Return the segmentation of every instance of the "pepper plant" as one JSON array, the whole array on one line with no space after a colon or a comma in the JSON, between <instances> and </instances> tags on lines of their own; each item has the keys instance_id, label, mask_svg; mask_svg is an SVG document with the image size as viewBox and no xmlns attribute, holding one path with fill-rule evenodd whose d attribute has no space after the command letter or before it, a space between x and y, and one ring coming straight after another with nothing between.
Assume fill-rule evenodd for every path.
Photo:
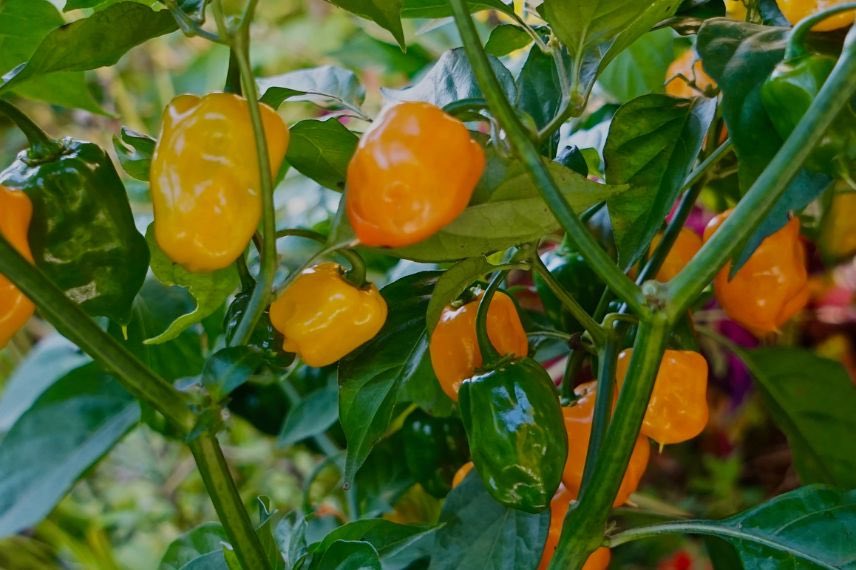
<instances>
[{"instance_id":1,"label":"pepper plant","mask_svg":"<svg viewBox=\"0 0 856 570\"><path fill-rule=\"evenodd\" d=\"M714 568L851 568L856 560L856 451L851 444L856 391L842 365L796 347L776 346L809 301L809 254L800 231L840 258L855 252L847 237L827 237L856 172L856 3L797 0L540 0L331 0L407 61L426 57L414 30L441 30L452 45L400 88L389 85L373 103L353 70L327 65L257 77L257 13L268 0L65 1L75 19L66 25L48 0L0 0L0 39L25 22L27 45L0 55L0 112L25 135L28 144L0 174L0 343L34 334L24 325L33 313L73 344L31 352L5 388L0 408L0 536L17 535L38 524L86 472L131 430L143 424L190 451L220 522L190 529L165 551L161 568L600 568L632 561L631 543L671 536L703 536ZM691 518L686 511L645 497L643 475L658 456L702 433L711 412L707 396L710 343L745 360L772 418L788 440L800 486L725 518ZM179 95L166 105L157 134L122 128L113 134L121 175L107 151L88 141L50 136L22 108L38 110L46 103L104 114L82 72L117 65L128 50L169 34L217 47L228 67L222 92ZM236 415L288 446L310 444L316 464L298 510L259 496L256 519L220 446ZM279 201L296 178L324 189L336 205L326 220L286 223ZM311 484L324 471L334 470L340 515L333 525L320 525ZM713 306L768 346L752 350L739 347L697 316ZM411 491L437 507L432 515L404 517L402 500ZM701 237L687 222L701 208L718 213ZM309 102L326 116L285 124ZM634 74L659 56L669 69ZM144 215L126 189L143 187ZM51 359L59 373L40 377L39 364ZM282 262L291 249L304 253L295 265Z\"/></svg>"}]
</instances>

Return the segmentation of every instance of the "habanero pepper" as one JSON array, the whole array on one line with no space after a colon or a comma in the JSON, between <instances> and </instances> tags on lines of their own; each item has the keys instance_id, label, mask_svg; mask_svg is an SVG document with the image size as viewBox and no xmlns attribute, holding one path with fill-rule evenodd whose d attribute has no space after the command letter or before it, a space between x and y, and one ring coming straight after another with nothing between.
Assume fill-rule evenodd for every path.
<instances>
[{"instance_id":1,"label":"habanero pepper","mask_svg":"<svg viewBox=\"0 0 856 570\"><path fill-rule=\"evenodd\" d=\"M641 433L661 445L681 443L699 435L707 424L709 414L706 391L707 390L708 366L702 354L692 351L666 350L660 365L641 429ZM616 367L616 377L619 388L623 385L633 350L628 348L619 354Z\"/></svg>"},{"instance_id":2,"label":"habanero pepper","mask_svg":"<svg viewBox=\"0 0 856 570\"><path fill-rule=\"evenodd\" d=\"M702 239L694 232L684 226L680 231L673 245L658 271L656 275L656 279L661 282L667 282L676 276L698 252L702 246ZM658 233L651 242L650 250L653 252L662 240L662 234Z\"/></svg>"},{"instance_id":3,"label":"habanero pepper","mask_svg":"<svg viewBox=\"0 0 856 570\"><path fill-rule=\"evenodd\" d=\"M708 91L716 88L716 83L703 69L702 61L698 57L693 49L687 49L667 67L665 90L667 95L678 98L690 98L705 95Z\"/></svg>"},{"instance_id":4,"label":"habanero pepper","mask_svg":"<svg viewBox=\"0 0 856 570\"><path fill-rule=\"evenodd\" d=\"M257 164L256 145L247 102L242 97L227 93L213 93L203 96L181 95L173 99L164 111L162 128L151 163L150 177L156 240L161 249L174 261L194 272L209 272L228 266L242 254L257 228L262 214L261 184ZM283 120L272 108L262 104L260 108L272 175L278 171L286 152L289 140L288 130Z\"/></svg>"},{"instance_id":5,"label":"habanero pepper","mask_svg":"<svg viewBox=\"0 0 856 570\"><path fill-rule=\"evenodd\" d=\"M597 389L596 380L581 385L575 388L578 399L571 405L562 408L568 444L567 460L564 467L562 481L568 491L575 499L581 488L591 433ZM646 469L650 455L650 445L646 437L640 434L635 442L628 466L613 503L614 508L623 505L637 488Z\"/></svg>"},{"instance_id":6,"label":"habanero pepper","mask_svg":"<svg viewBox=\"0 0 856 570\"><path fill-rule=\"evenodd\" d=\"M792 25L797 23L807 17L820 11L837 5L846 3L849 0L776 0L779 10ZM812 27L812 30L818 32L834 30L849 26L853 23L856 12L852 11L837 14L826 19Z\"/></svg>"},{"instance_id":7,"label":"habanero pepper","mask_svg":"<svg viewBox=\"0 0 856 570\"><path fill-rule=\"evenodd\" d=\"M560 247L545 253L542 257L544 264L553 276L590 315L594 312L604 289L604 285L582 256L582 255L563 243ZM544 307L545 313L552 323L561 330L569 332L580 332L583 328L573 317L539 274L534 271L533 282Z\"/></svg>"},{"instance_id":8,"label":"habanero pepper","mask_svg":"<svg viewBox=\"0 0 856 570\"><path fill-rule=\"evenodd\" d=\"M548 570L549 566L558 544L563 524L571 503L576 498L576 494L567 490L564 486L560 487L550 503L550 523L547 536L538 567L538 570ZM611 559L611 551L605 547L600 547L591 554L583 565L582 570L605 570L608 566Z\"/></svg>"},{"instance_id":9,"label":"habanero pepper","mask_svg":"<svg viewBox=\"0 0 856 570\"><path fill-rule=\"evenodd\" d=\"M432 104L421 102L403 102L387 108L381 113L361 139L347 170L346 213L357 237L364 245L395 247L410 245L426 239L451 222L465 209L484 170L486 161L482 147L472 139L464 124Z\"/></svg>"},{"instance_id":10,"label":"habanero pepper","mask_svg":"<svg viewBox=\"0 0 856 570\"><path fill-rule=\"evenodd\" d=\"M270 318L273 325L284 337L283 349L287 352L295 352L308 366L321 367L334 363L375 336L383 326L387 315L387 304L374 285L370 284L360 288L346 280L339 265L332 263L322 263L305 270L277 297L270 307Z\"/></svg>"},{"instance_id":11,"label":"habanero pepper","mask_svg":"<svg viewBox=\"0 0 856 570\"><path fill-rule=\"evenodd\" d=\"M460 420L454 417L436 418L418 409L408 415L400 429L403 435L405 463L416 481L431 495L438 498L446 496L451 489L456 472L469 458L469 450L464 428Z\"/></svg>"},{"instance_id":12,"label":"habanero pepper","mask_svg":"<svg viewBox=\"0 0 856 570\"><path fill-rule=\"evenodd\" d=\"M32 204L27 195L22 192L0 186L0 234L23 256L32 263L33 259L27 239L27 233L32 215ZM34 304L16 287L0 273L0 348L4 347L9 341L26 323L33 314L35 309Z\"/></svg>"},{"instance_id":13,"label":"habanero pepper","mask_svg":"<svg viewBox=\"0 0 856 570\"><path fill-rule=\"evenodd\" d=\"M441 387L450 399L457 401L459 388L462 382L473 375L483 362L477 339L476 324L480 296L476 299L457 308L448 306L443 310L440 319L431 336L429 349L432 366ZM487 330L490 341L501 355L511 355L522 357L528 355L528 339L513 301L510 297L498 290L491 300L487 317Z\"/></svg>"},{"instance_id":14,"label":"habanero pepper","mask_svg":"<svg viewBox=\"0 0 856 570\"><path fill-rule=\"evenodd\" d=\"M743 266L729 279L731 268L730 262L718 273L713 282L715 297L728 316L758 336L778 332L779 327L804 308L809 298L808 279L805 248L800 239L800 221L794 216L783 228L764 239ZM730 210L712 218L705 230L703 240L707 241L730 214Z\"/></svg>"},{"instance_id":15,"label":"habanero pepper","mask_svg":"<svg viewBox=\"0 0 856 570\"><path fill-rule=\"evenodd\" d=\"M562 479L562 472L568 448L566 433L563 426L561 409L552 380L544 368L530 358L500 360L495 367L469 378L460 385L459 404L474 466L489 493L500 503L511 508L533 513L540 512L547 508Z\"/></svg>"}]
</instances>

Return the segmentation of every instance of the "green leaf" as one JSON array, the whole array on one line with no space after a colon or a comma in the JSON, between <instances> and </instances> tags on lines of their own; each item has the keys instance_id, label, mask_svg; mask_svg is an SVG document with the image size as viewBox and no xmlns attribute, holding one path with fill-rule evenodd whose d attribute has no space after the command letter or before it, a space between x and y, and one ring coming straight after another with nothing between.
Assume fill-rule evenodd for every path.
<instances>
[{"instance_id":1,"label":"green leaf","mask_svg":"<svg viewBox=\"0 0 856 570\"><path fill-rule=\"evenodd\" d=\"M276 109L286 100L298 102L309 102L325 108L359 108L365 99L365 90L356 75L351 71L335 66L326 65L317 67L302 69L275 76L257 79L259 91L263 93L261 101Z\"/></svg>"},{"instance_id":2,"label":"green leaf","mask_svg":"<svg viewBox=\"0 0 856 570\"><path fill-rule=\"evenodd\" d=\"M442 274L435 287L426 311L426 321L429 332L433 332L440 318L444 308L459 297L473 282L496 269L484 256L466 259L454 265Z\"/></svg>"},{"instance_id":3,"label":"green leaf","mask_svg":"<svg viewBox=\"0 0 856 570\"><path fill-rule=\"evenodd\" d=\"M189 271L179 264L175 263L159 248L154 237L154 228L152 223L146 233L146 238L151 254L151 269L160 282L168 286L178 286L186 288L197 302L194 310L175 319L166 330L156 336L146 340L145 344L160 344L174 339L186 329L198 323L221 307L230 294L240 285L240 280L234 265L209 273L197 273Z\"/></svg>"},{"instance_id":4,"label":"green leaf","mask_svg":"<svg viewBox=\"0 0 856 570\"><path fill-rule=\"evenodd\" d=\"M328 548L318 555L317 561L313 558L313 563L309 566L309 570L381 570L382 566L376 549L369 542L340 540L332 543Z\"/></svg>"},{"instance_id":5,"label":"green leaf","mask_svg":"<svg viewBox=\"0 0 856 570\"><path fill-rule=\"evenodd\" d=\"M347 441L345 480L350 483L373 447L386 431L392 419L394 407L399 400L399 393L403 385L413 382L426 383L436 381L431 370L428 354L428 337L425 325L425 310L437 277L433 271L408 276L385 287L381 292L389 307L389 317L377 336L340 362L339 371L340 395L339 399L340 419Z\"/></svg>"},{"instance_id":6,"label":"green leaf","mask_svg":"<svg viewBox=\"0 0 856 570\"><path fill-rule=\"evenodd\" d=\"M214 401L219 402L234 390L249 380L264 361L265 355L260 349L250 346L235 346L221 349L215 353L206 361L202 374L202 383L208 390L211 397Z\"/></svg>"},{"instance_id":7,"label":"green leaf","mask_svg":"<svg viewBox=\"0 0 856 570\"><path fill-rule=\"evenodd\" d=\"M148 182L151 161L155 150L156 140L149 136L122 126L119 136L113 136L114 147L120 163L127 174L135 179Z\"/></svg>"},{"instance_id":8,"label":"green leaf","mask_svg":"<svg viewBox=\"0 0 856 570\"><path fill-rule=\"evenodd\" d=\"M441 18L453 16L448 0L403 0L401 11L401 18ZM489 9L493 9L508 14L513 14L513 9L511 5L505 3L500 0L468 0L467 4L472 12L476 12Z\"/></svg>"},{"instance_id":9,"label":"green leaf","mask_svg":"<svg viewBox=\"0 0 856 570\"><path fill-rule=\"evenodd\" d=\"M785 568L793 570L856 569L856 548L852 539L853 529L856 524L856 491L843 491L819 485L812 485L789 492L742 513L720 521L681 521L632 529L626 534L644 537L670 533L707 535L721 538L735 547L745 568L756 570L775 570Z\"/></svg>"},{"instance_id":10,"label":"green leaf","mask_svg":"<svg viewBox=\"0 0 856 570\"><path fill-rule=\"evenodd\" d=\"M284 514L271 507L271 502L269 497L261 496L256 498L259 511L259 523L256 528L256 533L259 537L263 549L270 564L272 570L285 570L285 560L277 542L276 532L279 521L284 518Z\"/></svg>"},{"instance_id":11,"label":"green leaf","mask_svg":"<svg viewBox=\"0 0 856 570\"><path fill-rule=\"evenodd\" d=\"M647 93L662 93L664 89L664 78L668 68L674 57L674 35L669 29L660 29L645 34L635 41L604 68L599 78L599 84L618 102L623 103Z\"/></svg>"},{"instance_id":12,"label":"green leaf","mask_svg":"<svg viewBox=\"0 0 856 570\"><path fill-rule=\"evenodd\" d=\"M705 70L717 83L722 92L722 113L738 159L740 188L745 192L754 182L783 144L765 110L760 95L761 86L783 56L789 32L789 28L774 28L720 18L706 21L699 31L696 49L702 58ZM829 184L830 179L826 174L808 172L804 168L797 175L760 226L736 256L732 271L737 271L765 237L775 232L787 223L790 211L800 211L817 197Z\"/></svg>"},{"instance_id":13,"label":"green leaf","mask_svg":"<svg viewBox=\"0 0 856 570\"><path fill-rule=\"evenodd\" d=\"M309 552L324 552L337 541L361 541L371 544L376 550L381 560L394 556L435 531L434 527L408 526L377 518L354 521L337 528L325 536L323 540L309 547Z\"/></svg>"},{"instance_id":14,"label":"green leaf","mask_svg":"<svg viewBox=\"0 0 856 570\"><path fill-rule=\"evenodd\" d=\"M135 400L110 376L93 364L88 364L69 373L44 392L15 423L0 444L0 536L8 536L34 525L47 515L80 477L121 439L140 420L140 409Z\"/></svg>"},{"instance_id":15,"label":"green leaf","mask_svg":"<svg viewBox=\"0 0 856 570\"><path fill-rule=\"evenodd\" d=\"M314 391L307 395L295 406L291 409L286 417L277 443L281 446L287 446L324 432L338 420L338 389L334 386L329 386Z\"/></svg>"},{"instance_id":16,"label":"green leaf","mask_svg":"<svg viewBox=\"0 0 856 570\"><path fill-rule=\"evenodd\" d=\"M770 347L737 353L748 366L761 390L765 402L775 422L787 436L794 459L794 465L803 483L825 483L844 488L856 488L856 442L851 435L856 432L856 389L844 367L838 362L820 357L804 349L780 347Z\"/></svg>"},{"instance_id":17,"label":"green leaf","mask_svg":"<svg viewBox=\"0 0 856 570\"><path fill-rule=\"evenodd\" d=\"M402 458L402 446L406 444L400 430L386 437L376 444L355 477L357 502L362 517L377 517L389 512L416 482Z\"/></svg>"},{"instance_id":18,"label":"green leaf","mask_svg":"<svg viewBox=\"0 0 856 570\"><path fill-rule=\"evenodd\" d=\"M381 89L385 98L394 101L423 101L432 103L440 107L459 100L483 97L463 48L456 48L443 53L431 69L415 84L403 89ZM491 65L506 95L512 100L516 100L516 88L514 79L509 70L496 58L489 56Z\"/></svg>"},{"instance_id":19,"label":"green leaf","mask_svg":"<svg viewBox=\"0 0 856 570\"><path fill-rule=\"evenodd\" d=\"M94 8L98 6L107 2L109 0L66 0L63 10L65 13L72 10L81 9Z\"/></svg>"},{"instance_id":20,"label":"green leaf","mask_svg":"<svg viewBox=\"0 0 856 570\"><path fill-rule=\"evenodd\" d=\"M543 52L537 45L533 45L518 77L518 95L517 108L529 114L539 129L547 125L560 109L562 98L561 81L558 75L553 57ZM551 156L556 155L553 147L547 155Z\"/></svg>"},{"instance_id":21,"label":"green leaf","mask_svg":"<svg viewBox=\"0 0 856 570\"><path fill-rule=\"evenodd\" d=\"M503 24L496 27L492 30L488 40L485 45L485 49L487 53L496 57L504 56L516 50L524 48L533 41L532 37L523 29L515 25L509 24Z\"/></svg>"},{"instance_id":22,"label":"green leaf","mask_svg":"<svg viewBox=\"0 0 856 570\"><path fill-rule=\"evenodd\" d=\"M226 562L223 556L223 544L229 542L222 524L210 522L203 524L180 536L170 544L159 565L159 570L186 570L191 563L199 564L200 559L206 563L205 568L226 570Z\"/></svg>"},{"instance_id":23,"label":"green leaf","mask_svg":"<svg viewBox=\"0 0 856 570\"><path fill-rule=\"evenodd\" d=\"M661 227L695 161L715 112L716 104L714 100L703 98L684 100L656 94L649 94L637 98L622 106L613 117L604 151L607 180L613 184L630 184L631 190L608 201L609 211L621 265L628 268L646 251L651 239Z\"/></svg>"},{"instance_id":24,"label":"green leaf","mask_svg":"<svg viewBox=\"0 0 856 570\"><path fill-rule=\"evenodd\" d=\"M451 261L491 254L514 245L536 240L561 228L538 192L529 175L520 165L513 165L504 179L484 201L476 203L476 198L458 218L428 239L414 245L398 249L384 250L387 254L418 261ZM627 190L627 185L605 185L590 180L556 163L547 161L546 165L563 195L574 210L579 213L598 202L609 199Z\"/></svg>"},{"instance_id":25,"label":"green leaf","mask_svg":"<svg viewBox=\"0 0 856 570\"><path fill-rule=\"evenodd\" d=\"M59 27L45 36L27 62L3 76L3 82L0 86L0 94L30 79L61 71L82 71L115 64L128 50L150 39L176 30L177 26L170 12L166 10L156 12L141 4L129 1L115 4L84 19Z\"/></svg>"},{"instance_id":26,"label":"green leaf","mask_svg":"<svg viewBox=\"0 0 856 570\"><path fill-rule=\"evenodd\" d=\"M344 191L348 164L356 149L359 139L336 119L329 119L325 121L317 120L302 120L290 128L290 139L286 159L300 173L327 188L338 191Z\"/></svg>"},{"instance_id":27,"label":"green leaf","mask_svg":"<svg viewBox=\"0 0 856 570\"><path fill-rule=\"evenodd\" d=\"M577 110L581 111L600 72L616 57L642 35L647 32L656 24L674 14L681 3L673 0L545 0L539 11L568 50L571 60L571 95L576 104Z\"/></svg>"},{"instance_id":28,"label":"green leaf","mask_svg":"<svg viewBox=\"0 0 856 570\"><path fill-rule=\"evenodd\" d=\"M491 497L484 487L477 473L473 472L448 495L440 519L442 526L437 532L431 560L430 570L455 570L463 568L489 568L497 570L512 570L537 567L546 538L550 520L549 510L534 515L502 506Z\"/></svg>"},{"instance_id":29,"label":"green leaf","mask_svg":"<svg viewBox=\"0 0 856 570\"><path fill-rule=\"evenodd\" d=\"M364 18L372 20L391 33L402 50L405 50L406 46L401 21L401 10L402 0L328 0L329 2Z\"/></svg>"}]
</instances>

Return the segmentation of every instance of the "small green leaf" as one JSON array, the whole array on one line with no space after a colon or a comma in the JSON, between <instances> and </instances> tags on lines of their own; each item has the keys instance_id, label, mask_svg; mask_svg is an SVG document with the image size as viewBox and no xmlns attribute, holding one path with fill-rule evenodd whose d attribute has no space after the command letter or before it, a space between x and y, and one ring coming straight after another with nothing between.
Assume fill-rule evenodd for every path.
<instances>
[{"instance_id":1,"label":"small green leaf","mask_svg":"<svg viewBox=\"0 0 856 570\"><path fill-rule=\"evenodd\" d=\"M127 174L135 179L148 182L150 166L156 143L156 139L122 126L119 137L114 135L113 142L120 163Z\"/></svg>"},{"instance_id":2,"label":"small green leaf","mask_svg":"<svg viewBox=\"0 0 856 570\"><path fill-rule=\"evenodd\" d=\"M441 18L453 16L448 0L403 0L401 11L401 18ZM514 13L512 5L504 3L500 0L468 0L467 4L471 12L475 12L492 9L510 15Z\"/></svg>"},{"instance_id":3,"label":"small green leaf","mask_svg":"<svg viewBox=\"0 0 856 570\"><path fill-rule=\"evenodd\" d=\"M325 121L315 120L306 120L299 122L290 128L290 139L286 160L300 173L327 188L338 191L344 191L348 164L356 149L359 139L336 119L329 119Z\"/></svg>"},{"instance_id":4,"label":"small green leaf","mask_svg":"<svg viewBox=\"0 0 856 570\"><path fill-rule=\"evenodd\" d=\"M523 29L518 26L510 24L501 24L493 29L485 46L485 52L496 57L502 57L516 50L524 48L533 41L532 37Z\"/></svg>"},{"instance_id":5,"label":"small green leaf","mask_svg":"<svg viewBox=\"0 0 856 570\"><path fill-rule=\"evenodd\" d=\"M495 270L495 266L488 262L485 257L481 256L464 260L454 265L444 272L437 282L426 311L426 321L429 332L433 332L440 318L444 308L459 297L472 283L486 274Z\"/></svg>"},{"instance_id":6,"label":"small green leaf","mask_svg":"<svg viewBox=\"0 0 856 570\"><path fill-rule=\"evenodd\" d=\"M328 0L329 2L364 18L372 20L391 33L403 51L406 46L401 21L401 10L402 0Z\"/></svg>"},{"instance_id":7,"label":"small green leaf","mask_svg":"<svg viewBox=\"0 0 856 570\"><path fill-rule=\"evenodd\" d=\"M146 233L146 238L151 254L151 268L158 280L168 286L186 287L198 304L194 310L175 319L166 330L156 336L146 340L145 344L160 344L174 339L186 329L198 323L221 307L230 294L236 290L241 283L234 265L209 273L193 273L169 259L157 244L154 235L154 227L152 223Z\"/></svg>"},{"instance_id":8,"label":"small green leaf","mask_svg":"<svg viewBox=\"0 0 856 570\"><path fill-rule=\"evenodd\" d=\"M208 390L213 400L219 402L237 388L249 380L264 361L265 355L260 349L250 346L235 346L221 349L215 353L206 361L202 374L202 383Z\"/></svg>"},{"instance_id":9,"label":"small green leaf","mask_svg":"<svg viewBox=\"0 0 856 570\"><path fill-rule=\"evenodd\" d=\"M210 568L210 570L218 570L227 568L225 559L223 555L223 544L229 542L222 524L210 522L203 524L180 536L170 544L159 565L159 570L183 570L191 568L190 564L197 564L201 570L200 562L206 562L204 568Z\"/></svg>"},{"instance_id":10,"label":"small green leaf","mask_svg":"<svg viewBox=\"0 0 856 570\"><path fill-rule=\"evenodd\" d=\"M259 89L263 94L260 101L274 108L278 108L285 100L300 102L309 102L325 108L359 108L363 103L366 91L353 71L334 66L326 65L297 70L276 76L257 79Z\"/></svg>"},{"instance_id":11,"label":"small green leaf","mask_svg":"<svg viewBox=\"0 0 856 570\"><path fill-rule=\"evenodd\" d=\"M334 386L328 386L307 394L301 401L288 412L277 443L281 446L287 446L324 432L338 420L338 389Z\"/></svg>"}]
</instances>

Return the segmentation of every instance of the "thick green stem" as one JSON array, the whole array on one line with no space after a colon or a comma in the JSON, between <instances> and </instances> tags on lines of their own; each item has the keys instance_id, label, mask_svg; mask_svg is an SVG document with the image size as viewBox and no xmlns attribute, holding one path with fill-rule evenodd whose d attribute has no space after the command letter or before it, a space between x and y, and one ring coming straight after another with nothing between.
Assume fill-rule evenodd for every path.
<instances>
[{"instance_id":1,"label":"thick green stem","mask_svg":"<svg viewBox=\"0 0 856 570\"><path fill-rule=\"evenodd\" d=\"M609 512L629 462L647 406L665 346L668 330L668 323L664 314L655 312L651 318L640 323L628 372L615 407L614 413L590 477L582 487L579 500L570 510L565 519L558 547L551 562L550 569L575 570L581 568L590 553L602 544Z\"/></svg>"},{"instance_id":2,"label":"thick green stem","mask_svg":"<svg viewBox=\"0 0 856 570\"><path fill-rule=\"evenodd\" d=\"M651 312L646 305L639 289L627 276L623 274L600 246L567 202L550 174L528 132L519 119L518 114L506 97L486 55L464 0L449 0L464 47L480 88L486 99L493 114L502 126L513 149L523 163L541 195L560 224L565 230L576 250L580 252L600 278L640 317Z\"/></svg>"},{"instance_id":3,"label":"thick green stem","mask_svg":"<svg viewBox=\"0 0 856 570\"><path fill-rule=\"evenodd\" d=\"M677 322L702 290L733 255L742 247L775 205L799 170L806 159L813 151L835 119L856 91L856 25L847 35L841 57L809 109L781 148L738 204L732 213L684 269L667 284L668 315L671 322Z\"/></svg>"},{"instance_id":4,"label":"thick green stem","mask_svg":"<svg viewBox=\"0 0 856 570\"><path fill-rule=\"evenodd\" d=\"M817 24L837 14L849 11L856 10L856 1L847 3L830 6L799 21L793 28L790 35L784 56L785 60L793 59L808 54L805 44L806 37L813 27Z\"/></svg>"},{"instance_id":5,"label":"thick green stem","mask_svg":"<svg viewBox=\"0 0 856 570\"><path fill-rule=\"evenodd\" d=\"M602 328L585 310L561 285L550 272L536 252L532 258L533 264L533 268L541 277L561 303L589 334L596 345L601 346L607 337Z\"/></svg>"},{"instance_id":6,"label":"thick green stem","mask_svg":"<svg viewBox=\"0 0 856 570\"><path fill-rule=\"evenodd\" d=\"M265 555L261 543L239 494L219 444L214 434L205 431L189 443L190 448L219 518L224 527L237 556L243 568L264 570L271 568L270 562Z\"/></svg>"},{"instance_id":7,"label":"thick green stem","mask_svg":"<svg viewBox=\"0 0 856 570\"><path fill-rule=\"evenodd\" d=\"M615 371L619 346L618 341L618 331L613 328L598 353L598 369L597 388L592 426L586 458L586 462L581 485L586 486L590 480L598 457L602 448L602 442L605 436L611 417L615 379Z\"/></svg>"},{"instance_id":8,"label":"thick green stem","mask_svg":"<svg viewBox=\"0 0 856 570\"><path fill-rule=\"evenodd\" d=\"M490 368L502 357L490 341L488 330L488 318L489 308L495 293L507 273L504 271L500 271L493 278L479 301L476 320L476 330L478 346L482 357L482 368Z\"/></svg>"},{"instance_id":9,"label":"thick green stem","mask_svg":"<svg viewBox=\"0 0 856 570\"><path fill-rule=\"evenodd\" d=\"M30 145L27 158L37 161L50 160L54 157L59 156L64 150L62 143L50 137L26 115L10 103L0 98L0 113L8 117L25 135Z\"/></svg>"},{"instance_id":10,"label":"thick green stem","mask_svg":"<svg viewBox=\"0 0 856 570\"><path fill-rule=\"evenodd\" d=\"M70 300L37 268L32 265L14 249L8 241L0 235L0 273L7 278L36 304L41 314L62 334L82 349L107 370L113 373L121 384L138 399L150 405L159 412L182 433L190 432L195 422L195 417L190 408L186 396L148 368L115 339L104 331L76 304Z\"/></svg>"}]
</instances>

